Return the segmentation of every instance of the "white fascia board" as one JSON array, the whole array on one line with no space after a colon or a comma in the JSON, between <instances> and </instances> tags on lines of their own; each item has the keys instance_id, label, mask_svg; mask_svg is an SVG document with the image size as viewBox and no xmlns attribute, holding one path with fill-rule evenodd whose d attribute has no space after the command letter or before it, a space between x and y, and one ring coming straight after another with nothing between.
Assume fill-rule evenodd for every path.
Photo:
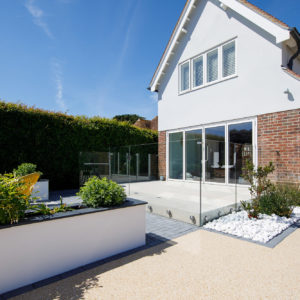
<instances>
[{"instance_id":1,"label":"white fascia board","mask_svg":"<svg viewBox=\"0 0 300 300\"><path fill-rule=\"evenodd\" d=\"M185 10L182 14L182 18L178 24L174 34L171 41L170 40L169 46L165 53L164 57L163 57L158 70L150 85L150 89L153 93L156 89L156 87L166 65L166 63L169 59L172 54L172 51L182 31L181 31L185 23L189 20L189 16L191 12L195 7L194 4L197 0L191 0L188 5L187 5Z\"/></svg>"},{"instance_id":2,"label":"white fascia board","mask_svg":"<svg viewBox=\"0 0 300 300\"><path fill-rule=\"evenodd\" d=\"M276 38L276 42L277 44L287 40L290 38L290 33L289 29L286 29L276 24L270 20L269 20L258 13L247 7L243 4L237 1L233 0L220 0L220 2L231 8L233 10L253 23L257 25L263 29L268 32Z\"/></svg>"}]
</instances>

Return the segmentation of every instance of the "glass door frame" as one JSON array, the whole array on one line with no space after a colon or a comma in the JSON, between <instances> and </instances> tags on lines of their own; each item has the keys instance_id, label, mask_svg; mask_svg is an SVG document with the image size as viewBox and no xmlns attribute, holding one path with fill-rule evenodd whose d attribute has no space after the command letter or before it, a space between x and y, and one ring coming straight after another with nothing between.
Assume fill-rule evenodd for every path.
<instances>
[{"instance_id":1,"label":"glass door frame","mask_svg":"<svg viewBox=\"0 0 300 300\"><path fill-rule=\"evenodd\" d=\"M229 133L228 131L229 125L245 123L252 122L252 159L255 166L257 166L258 161L257 157L257 117L250 117L248 118L238 119L230 121L222 122L217 122L209 124L189 127L181 129L171 130L166 131L166 180L174 181L195 182L199 181L186 180L186 132L196 130L202 130L202 182L205 183L221 185L227 185L231 186L236 184L229 183ZM207 181L205 177L206 167L206 155L205 151L206 147L206 128L220 127L218 126L225 126L225 181L226 182L222 183ZM169 134L182 132L183 136L183 164L182 168L183 172L183 179L175 179L169 178Z\"/></svg>"}]
</instances>

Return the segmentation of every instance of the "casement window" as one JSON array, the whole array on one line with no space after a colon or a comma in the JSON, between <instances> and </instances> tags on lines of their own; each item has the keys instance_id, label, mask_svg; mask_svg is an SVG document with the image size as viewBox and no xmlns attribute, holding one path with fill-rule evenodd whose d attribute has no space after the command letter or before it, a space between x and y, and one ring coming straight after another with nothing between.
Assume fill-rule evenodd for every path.
<instances>
[{"instance_id":1,"label":"casement window","mask_svg":"<svg viewBox=\"0 0 300 300\"><path fill-rule=\"evenodd\" d=\"M207 54L207 82L212 82L218 80L218 49L214 49L214 50L208 53Z\"/></svg>"},{"instance_id":2,"label":"casement window","mask_svg":"<svg viewBox=\"0 0 300 300\"><path fill-rule=\"evenodd\" d=\"M235 41L234 41L222 46L222 50L223 60L222 58L223 64L223 77L227 77L232 75L235 74L235 64L236 66L235 59Z\"/></svg>"},{"instance_id":3,"label":"casement window","mask_svg":"<svg viewBox=\"0 0 300 300\"><path fill-rule=\"evenodd\" d=\"M193 77L192 75L193 81L193 85L194 89L196 87L202 86L204 82L204 77L203 75L204 69L203 70L204 65L203 60L203 56L201 56L194 59L193 60Z\"/></svg>"},{"instance_id":4,"label":"casement window","mask_svg":"<svg viewBox=\"0 0 300 300\"><path fill-rule=\"evenodd\" d=\"M182 92L186 91L190 89L190 65L189 61L180 66L180 91Z\"/></svg>"},{"instance_id":5,"label":"casement window","mask_svg":"<svg viewBox=\"0 0 300 300\"><path fill-rule=\"evenodd\" d=\"M222 81L236 76L236 40L232 40L222 44L190 59L179 65L179 93L183 93L206 86L212 84L217 83Z\"/></svg>"}]
</instances>

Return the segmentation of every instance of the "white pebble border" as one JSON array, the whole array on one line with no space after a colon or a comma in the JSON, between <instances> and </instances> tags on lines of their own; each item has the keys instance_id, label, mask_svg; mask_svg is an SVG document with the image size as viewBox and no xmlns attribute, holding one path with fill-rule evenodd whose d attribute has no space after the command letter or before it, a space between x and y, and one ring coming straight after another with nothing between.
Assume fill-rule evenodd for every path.
<instances>
[{"instance_id":1,"label":"white pebble border","mask_svg":"<svg viewBox=\"0 0 300 300\"><path fill-rule=\"evenodd\" d=\"M280 217L276 215L269 216L264 214L260 214L258 219L249 219L246 211L234 212L228 215L219 218L210 222L203 226L205 228L214 230L234 235L240 237L252 240L257 242L266 243L286 229L294 223L300 218L300 207L294 207L292 218Z\"/></svg>"}]
</instances>

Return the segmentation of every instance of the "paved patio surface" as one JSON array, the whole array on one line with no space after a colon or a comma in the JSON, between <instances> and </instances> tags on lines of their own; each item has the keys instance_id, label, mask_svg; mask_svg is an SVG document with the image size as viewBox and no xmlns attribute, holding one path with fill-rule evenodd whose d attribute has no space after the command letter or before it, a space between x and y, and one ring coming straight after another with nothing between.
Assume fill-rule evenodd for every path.
<instances>
[{"instance_id":1,"label":"paved patio surface","mask_svg":"<svg viewBox=\"0 0 300 300\"><path fill-rule=\"evenodd\" d=\"M226 236L202 230L197 230L173 240L162 243L105 263L100 265L96 265L71 276L62 277L60 281L53 282L12 299L41 299L45 300L50 299L70 300L77 299L194 299L299 299L300 291L300 230L295 231L276 247L272 249Z\"/></svg>"},{"instance_id":2,"label":"paved patio surface","mask_svg":"<svg viewBox=\"0 0 300 300\"><path fill-rule=\"evenodd\" d=\"M201 214L202 222L205 220L210 220L222 215L229 213L231 209L235 209L239 205L241 200L250 200L250 195L248 186L238 185L237 186L231 185L214 184L208 183L202 184L202 191L200 195L200 186L199 182L162 181L161 181L147 181L143 182L135 182L130 184L122 184L126 189L127 194L129 198L133 198L139 200L147 201L153 212L167 217L170 210L173 218L184 222L193 223L191 217L194 217L196 224L199 224L200 210L200 199L201 201Z\"/></svg>"}]
</instances>

